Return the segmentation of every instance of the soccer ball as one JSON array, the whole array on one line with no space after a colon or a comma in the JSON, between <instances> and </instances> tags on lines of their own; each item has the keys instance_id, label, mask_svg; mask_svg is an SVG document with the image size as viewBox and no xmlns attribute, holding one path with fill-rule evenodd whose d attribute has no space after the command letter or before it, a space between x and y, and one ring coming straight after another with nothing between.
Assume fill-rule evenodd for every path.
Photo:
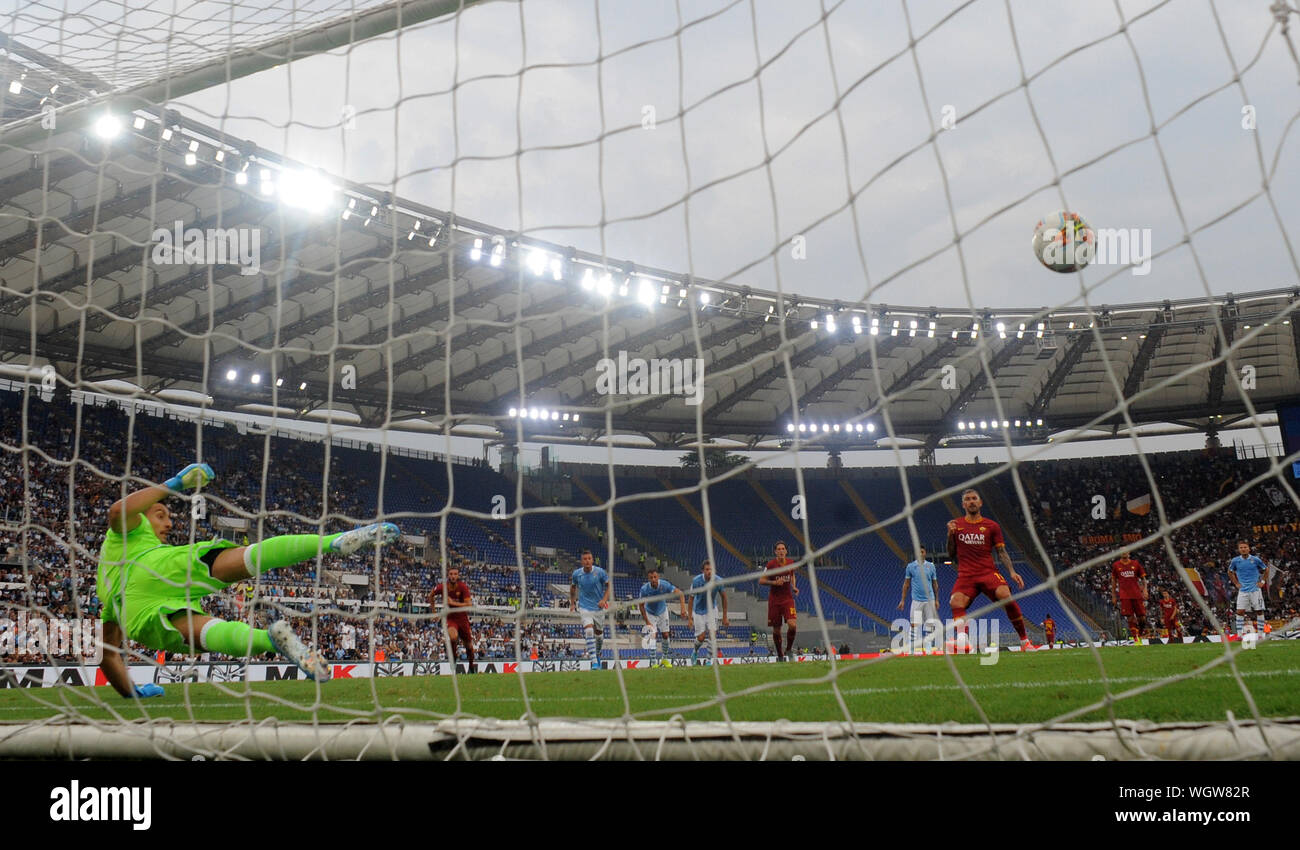
<instances>
[{"instance_id":1,"label":"soccer ball","mask_svg":"<svg viewBox=\"0 0 1300 850\"><path fill-rule=\"evenodd\" d=\"M1043 217L1036 225L1032 242L1034 254L1044 266L1056 272L1065 273L1075 272L1087 265L1094 256L1096 239L1095 232L1079 214L1068 211L1056 211Z\"/></svg>"}]
</instances>

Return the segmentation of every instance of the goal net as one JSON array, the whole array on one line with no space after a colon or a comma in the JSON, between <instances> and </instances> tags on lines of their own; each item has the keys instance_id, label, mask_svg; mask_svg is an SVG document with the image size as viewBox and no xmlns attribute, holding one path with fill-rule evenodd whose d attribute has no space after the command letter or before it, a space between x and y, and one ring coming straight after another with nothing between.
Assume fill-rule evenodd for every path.
<instances>
[{"instance_id":1,"label":"goal net","mask_svg":"<svg viewBox=\"0 0 1300 850\"><path fill-rule=\"evenodd\" d=\"M1300 757L1297 621L1300 617L1300 266L1296 242L1297 11L1291 3L1150 2L1067 8L978 0L926 4L433 2L119 3L27 2L4 14L0 57L0 757L310 759L1004 759ZM194 463L210 464L216 479L170 496L170 545L195 547L184 581L204 615L261 629L280 619L327 657L325 683L277 653L229 654L174 644L129 562L117 600L96 579L112 505ZM229 582L198 555L301 534L322 536L313 555ZM970 586L949 555L951 521L996 556L996 579ZM382 547L332 552L334 535L377 521L396 524L401 536ZM1082 257L1049 255L1058 210L1080 216ZM121 651L137 697L117 696L100 661ZM131 640L104 640L104 606L118 604ZM464 611L444 604L456 570L473 596Z\"/></svg>"}]
</instances>

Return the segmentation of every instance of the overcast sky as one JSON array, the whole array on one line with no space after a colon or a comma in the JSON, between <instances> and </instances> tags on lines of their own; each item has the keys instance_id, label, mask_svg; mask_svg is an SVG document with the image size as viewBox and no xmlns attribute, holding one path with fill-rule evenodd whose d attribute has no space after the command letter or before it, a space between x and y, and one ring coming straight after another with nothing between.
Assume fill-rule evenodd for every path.
<instances>
[{"instance_id":1,"label":"overcast sky","mask_svg":"<svg viewBox=\"0 0 1300 850\"><path fill-rule=\"evenodd\" d=\"M1292 252L1300 247L1300 121L1300 71L1277 32L1266 0L1131 0L1081 3L1050 0L690 0L501 0L477 5L460 14L222 85L183 99L182 112L295 159L440 209L642 265L812 296L911 306L1049 306L1080 302L1080 277L1045 271L1029 250L1034 223L1047 211L1072 208L1097 227L1150 229L1158 255L1148 276L1090 267L1082 277L1096 305L1290 286L1300 282ZM171 11L173 2L132 3L82 0L83 15L43 46L69 62L121 77L167 66L160 27L178 23L141 7ZM185 5L184 32L230 34L236 45L250 44L287 26L260 13L202 0ZM8 18L15 32L66 5L33 3ZM219 49L225 38L207 36L172 50ZM331 0L298 0L306 14L341 5ZM790 238L806 236L807 259L791 258ZM957 122L930 144L948 106ZM85 38L98 38L108 52L91 57ZM1253 107L1257 129L1243 129L1244 105ZM346 106L356 112L354 129L339 127Z\"/></svg>"},{"instance_id":2,"label":"overcast sky","mask_svg":"<svg viewBox=\"0 0 1300 850\"><path fill-rule=\"evenodd\" d=\"M1150 228L1157 253L1250 199L1267 179L1293 245L1300 249L1300 130L1282 135L1300 108L1295 64L1275 32L1266 0L1093 3L918 0L911 2L706 1L675 3L530 0L472 6L455 21L432 23L218 87L185 100L189 113L298 159L465 216L646 265L771 289L835 298L923 306L1044 306L1079 300L1080 280L1040 268L1028 246L1040 215L1064 207L1078 211L1096 227ZM1155 260L1149 276L1119 275L1096 289L1097 304L1293 285L1299 277L1267 199L1262 196L1196 236L1186 244ZM926 145L950 105L958 123ZM807 259L792 259L788 241L806 235ZM345 105L358 111L355 130L337 129ZM1097 267L1083 274L1090 287L1114 271ZM1257 130L1242 129L1245 104L1254 106ZM1237 87L1232 72L1253 62L1263 51ZM642 127L647 106L655 111L655 129ZM899 273L938 248L938 257ZM1124 20L1149 12L1123 34ZM965 274L954 241L959 230Z\"/></svg>"},{"instance_id":3,"label":"overcast sky","mask_svg":"<svg viewBox=\"0 0 1300 850\"><path fill-rule=\"evenodd\" d=\"M1080 302L1081 277L1048 272L1028 249L1034 225L1044 213L1071 208L1098 228L1149 229L1157 256L1149 275L1092 266L1081 276L1096 305L1296 285L1300 280L1300 121L1300 74L1264 0L1124 0L1118 3L1027 0L493 0L451 16L210 88L179 103L185 113L332 173L478 220L664 270L852 302L917 306L1050 306ZM315 0L243 5L213 0L31 0L0 16L23 41L119 83L150 78L332 18L366 0ZM806 260L791 257L790 239L806 238ZM356 110L354 129L342 128L344 109ZM1256 129L1242 127L1245 106L1252 107Z\"/></svg>"}]
</instances>

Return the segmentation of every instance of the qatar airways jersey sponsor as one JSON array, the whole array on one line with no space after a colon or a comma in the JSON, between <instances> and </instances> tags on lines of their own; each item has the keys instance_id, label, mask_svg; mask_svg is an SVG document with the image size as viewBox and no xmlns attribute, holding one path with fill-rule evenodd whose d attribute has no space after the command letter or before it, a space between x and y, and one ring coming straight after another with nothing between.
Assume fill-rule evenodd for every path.
<instances>
[{"instance_id":1,"label":"qatar airways jersey sponsor","mask_svg":"<svg viewBox=\"0 0 1300 850\"><path fill-rule=\"evenodd\" d=\"M972 575L997 571L993 554L995 547L1005 543L999 524L986 518L973 521L966 517L961 517L956 522L956 550L959 575Z\"/></svg>"},{"instance_id":2,"label":"qatar airways jersey sponsor","mask_svg":"<svg viewBox=\"0 0 1300 850\"><path fill-rule=\"evenodd\" d=\"M1118 594L1120 599L1142 599L1140 580L1145 578L1145 572L1140 563L1132 559L1115 561L1112 567L1113 576L1118 588Z\"/></svg>"},{"instance_id":3,"label":"qatar airways jersey sponsor","mask_svg":"<svg viewBox=\"0 0 1300 850\"><path fill-rule=\"evenodd\" d=\"M793 604L793 595L789 581L782 584L769 586L769 601L778 604ZM772 558L764 567L768 570L780 569L793 563L791 559ZM788 579L793 578L793 573L786 573L782 576Z\"/></svg>"},{"instance_id":4,"label":"qatar airways jersey sponsor","mask_svg":"<svg viewBox=\"0 0 1300 850\"><path fill-rule=\"evenodd\" d=\"M447 599L461 603L469 602L472 598L470 589L467 583L463 581L459 581L454 584L446 584L440 583L436 585L431 594L432 599L441 599L445 596Z\"/></svg>"}]
</instances>

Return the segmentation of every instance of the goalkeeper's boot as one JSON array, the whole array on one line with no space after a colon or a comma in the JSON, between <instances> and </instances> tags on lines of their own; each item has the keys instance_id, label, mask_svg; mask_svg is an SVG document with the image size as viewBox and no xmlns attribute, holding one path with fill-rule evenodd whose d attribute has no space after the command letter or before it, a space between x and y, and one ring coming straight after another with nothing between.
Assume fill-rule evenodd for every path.
<instances>
[{"instance_id":1,"label":"goalkeeper's boot","mask_svg":"<svg viewBox=\"0 0 1300 850\"><path fill-rule=\"evenodd\" d=\"M332 553L350 555L366 547L373 545L381 545L395 541L400 537L400 531L396 525L388 522L367 525L341 534L331 542L329 548Z\"/></svg>"},{"instance_id":2,"label":"goalkeeper's boot","mask_svg":"<svg viewBox=\"0 0 1300 850\"><path fill-rule=\"evenodd\" d=\"M332 669L328 661L320 651L306 646L293 631L287 620L281 619L272 624L268 630L269 636L278 653L297 665L309 679L324 682L331 678Z\"/></svg>"}]
</instances>

